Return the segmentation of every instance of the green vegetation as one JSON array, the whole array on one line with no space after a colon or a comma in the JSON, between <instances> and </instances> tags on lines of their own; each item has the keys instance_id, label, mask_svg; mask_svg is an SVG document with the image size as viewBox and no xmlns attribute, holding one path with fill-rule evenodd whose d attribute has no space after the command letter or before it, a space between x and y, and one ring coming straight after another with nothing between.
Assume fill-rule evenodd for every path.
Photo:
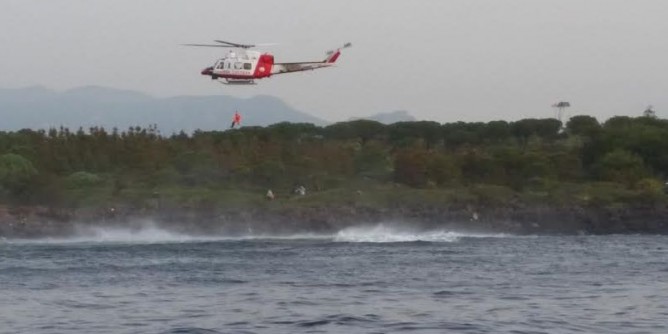
<instances>
[{"instance_id":1,"label":"green vegetation","mask_svg":"<svg viewBox=\"0 0 668 334\"><path fill-rule=\"evenodd\" d=\"M464 204L503 205L515 203L566 205L623 205L635 203L665 203L664 183L668 169L668 121L649 117L615 117L601 124L591 116L575 116L564 126L556 119L526 119L515 122L496 121L485 123L402 122L388 125L366 120L344 122L322 127L306 124L281 123L266 127L245 127L237 130L161 136L155 127L134 127L124 131L95 128L73 132L65 128L35 131L0 132L0 205L43 205L67 207L92 207L123 203L149 208L156 205L202 208L214 207L233 208L291 206L313 206L351 204L382 208L398 205L428 205ZM300 184L307 188L307 196L296 196L292 190ZM263 199L267 189L272 189L277 199L272 202Z\"/></svg>"}]
</instances>

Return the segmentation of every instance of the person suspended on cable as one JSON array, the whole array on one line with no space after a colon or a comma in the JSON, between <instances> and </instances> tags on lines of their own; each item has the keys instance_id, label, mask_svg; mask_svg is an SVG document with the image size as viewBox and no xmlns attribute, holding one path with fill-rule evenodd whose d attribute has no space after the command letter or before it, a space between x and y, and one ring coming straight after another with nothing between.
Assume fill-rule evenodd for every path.
<instances>
[{"instance_id":1,"label":"person suspended on cable","mask_svg":"<svg viewBox=\"0 0 668 334\"><path fill-rule=\"evenodd\" d=\"M230 129L234 128L236 126L240 126L241 118L240 113L239 115L238 111L235 111L235 113L233 117L233 120L230 126Z\"/></svg>"}]
</instances>

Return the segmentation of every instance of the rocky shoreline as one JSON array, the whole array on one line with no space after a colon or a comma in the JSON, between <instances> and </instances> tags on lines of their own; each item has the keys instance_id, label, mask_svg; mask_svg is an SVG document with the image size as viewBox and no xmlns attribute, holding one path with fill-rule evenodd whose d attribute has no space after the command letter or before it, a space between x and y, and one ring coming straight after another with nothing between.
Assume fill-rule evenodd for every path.
<instances>
[{"instance_id":1,"label":"rocky shoreline","mask_svg":"<svg viewBox=\"0 0 668 334\"><path fill-rule=\"evenodd\" d=\"M125 208L68 209L48 207L28 207L10 208L0 206L0 238L9 239L19 238L23 239L76 236L84 228L121 228L138 229L148 225L175 232L197 236L225 235L234 236L251 234L264 235L285 235L303 233L333 233L347 227L360 225L391 224L422 230L446 230L489 233L528 234L572 234L668 234L668 209L665 205L624 207L561 207L539 206L507 206L499 207L443 206L397 207L380 209L353 205L277 208L257 208L246 210L235 210L179 208L163 208L156 210Z\"/></svg>"}]
</instances>

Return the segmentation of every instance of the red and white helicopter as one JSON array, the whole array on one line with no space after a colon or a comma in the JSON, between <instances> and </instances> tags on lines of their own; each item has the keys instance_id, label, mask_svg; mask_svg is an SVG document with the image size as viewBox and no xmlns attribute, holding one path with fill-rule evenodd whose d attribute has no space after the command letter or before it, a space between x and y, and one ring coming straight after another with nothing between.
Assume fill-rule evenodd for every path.
<instances>
[{"instance_id":1,"label":"red and white helicopter","mask_svg":"<svg viewBox=\"0 0 668 334\"><path fill-rule=\"evenodd\" d=\"M184 45L191 46L233 48L224 57L217 60L215 64L202 70L200 74L208 76L225 84L255 84L255 80L271 77L271 75L311 70L329 67L334 64L340 55L342 49L350 47L352 43L346 43L342 47L327 52L327 57L321 61L281 63L274 63L274 56L269 53L264 53L257 51L248 50L259 45L233 43L220 40L215 40L218 44L186 44Z\"/></svg>"}]
</instances>

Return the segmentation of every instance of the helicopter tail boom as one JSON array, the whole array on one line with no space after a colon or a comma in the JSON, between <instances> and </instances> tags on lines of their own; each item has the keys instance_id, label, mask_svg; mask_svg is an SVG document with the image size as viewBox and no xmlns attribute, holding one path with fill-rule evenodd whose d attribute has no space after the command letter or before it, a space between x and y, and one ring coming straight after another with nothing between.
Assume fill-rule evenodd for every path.
<instances>
[{"instance_id":1,"label":"helicopter tail boom","mask_svg":"<svg viewBox=\"0 0 668 334\"><path fill-rule=\"evenodd\" d=\"M312 70L333 66L334 64L341 54L341 50L349 47L353 45L350 43L345 43L342 47L326 52L327 56L324 60L320 61L306 62L284 63L276 63L272 69L272 74L278 74Z\"/></svg>"}]
</instances>

